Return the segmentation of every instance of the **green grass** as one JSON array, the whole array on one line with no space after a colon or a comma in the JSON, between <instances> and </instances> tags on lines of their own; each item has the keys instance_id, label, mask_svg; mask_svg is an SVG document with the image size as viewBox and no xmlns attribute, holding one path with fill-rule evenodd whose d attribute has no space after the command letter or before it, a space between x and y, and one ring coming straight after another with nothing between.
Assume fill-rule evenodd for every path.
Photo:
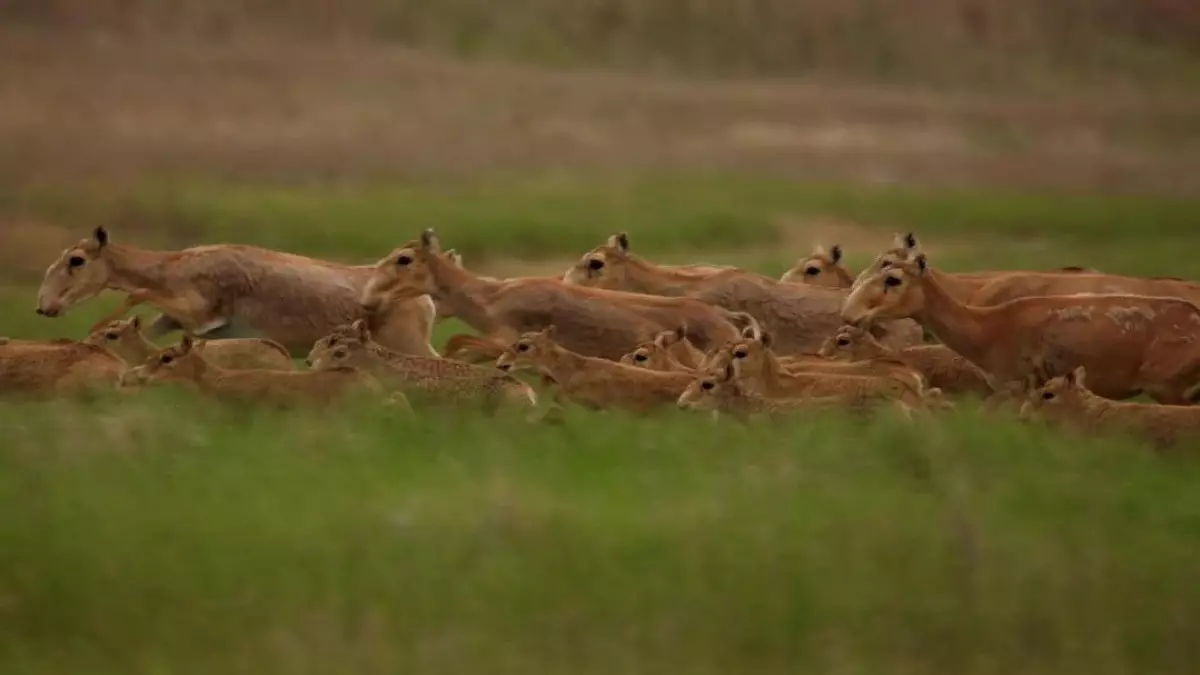
<instances>
[{"instance_id":1,"label":"green grass","mask_svg":"<svg viewBox=\"0 0 1200 675\"><path fill-rule=\"evenodd\" d=\"M0 453L0 552L0 671L16 675L57 672L120 673L679 673L1183 673L1195 664L1200 616L1200 499L1196 464L1163 460L1119 440L1071 444L1041 430L956 415L934 429L905 428L883 419L868 427L830 417L785 427L710 425L681 412L647 420L569 412L566 427L528 427L514 420L463 415L408 421L375 409L325 416L227 410L164 394L145 400L75 404L10 404L0 409L6 441Z\"/></svg>"},{"instance_id":2,"label":"green grass","mask_svg":"<svg viewBox=\"0 0 1200 675\"><path fill-rule=\"evenodd\" d=\"M432 226L444 241L477 262L491 256L525 258L575 256L596 245L617 229L629 231L636 249L650 254L734 256L749 248L765 256L760 264L782 265L798 252L777 250L796 219L837 218L880 231L882 248L893 230L914 230L931 242L989 237L985 264L1061 264L1065 256L1079 264L1102 265L1130 273L1200 275L1200 261L1178 253L1195 239L1200 200L1144 196L1061 195L977 190L928 190L804 183L775 178L697 173L688 175L544 175L471 182L435 181L352 186L243 184L189 181L87 191L49 187L0 193L0 213L34 216L82 229L99 222L112 223L115 236L147 245L185 246L218 241L249 243L314 255L358 261L373 261ZM849 251L864 260L877 251ZM977 261L969 255L960 263Z\"/></svg>"}]
</instances>

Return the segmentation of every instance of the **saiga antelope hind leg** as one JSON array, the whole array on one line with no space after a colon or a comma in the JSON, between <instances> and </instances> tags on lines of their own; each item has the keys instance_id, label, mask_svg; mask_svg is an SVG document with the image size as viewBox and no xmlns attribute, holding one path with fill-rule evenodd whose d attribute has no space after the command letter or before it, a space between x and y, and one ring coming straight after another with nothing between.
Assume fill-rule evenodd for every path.
<instances>
[{"instance_id":1,"label":"saiga antelope hind leg","mask_svg":"<svg viewBox=\"0 0 1200 675\"><path fill-rule=\"evenodd\" d=\"M1142 387L1142 392L1160 404L1173 405L1191 405L1200 403L1200 363L1195 359L1187 359L1183 362L1146 364L1139 374L1139 379L1144 383L1155 383Z\"/></svg>"},{"instance_id":2,"label":"saiga antelope hind leg","mask_svg":"<svg viewBox=\"0 0 1200 675\"><path fill-rule=\"evenodd\" d=\"M150 339L154 339L178 330L183 330L183 326L179 322L165 314L160 313L147 325L144 331L145 335Z\"/></svg>"},{"instance_id":3,"label":"saiga antelope hind leg","mask_svg":"<svg viewBox=\"0 0 1200 675\"><path fill-rule=\"evenodd\" d=\"M265 336L255 331L249 330L244 330L241 324L230 322L203 333L192 335L209 340L244 338L260 338ZM160 313L145 327L144 332L147 338L154 340L173 332L186 330L182 324L170 316Z\"/></svg>"}]
</instances>

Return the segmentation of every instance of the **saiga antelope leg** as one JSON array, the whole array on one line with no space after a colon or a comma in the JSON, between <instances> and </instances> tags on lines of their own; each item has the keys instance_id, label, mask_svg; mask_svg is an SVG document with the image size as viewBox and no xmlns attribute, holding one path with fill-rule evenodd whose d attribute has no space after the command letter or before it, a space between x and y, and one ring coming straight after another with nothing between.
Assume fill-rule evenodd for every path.
<instances>
[{"instance_id":1,"label":"saiga antelope leg","mask_svg":"<svg viewBox=\"0 0 1200 675\"><path fill-rule=\"evenodd\" d=\"M246 328L243 324L228 321L223 318L218 318L202 326L200 330L192 333L196 336L211 340L242 338L268 338L269 336L261 332Z\"/></svg>"},{"instance_id":2,"label":"saiga antelope leg","mask_svg":"<svg viewBox=\"0 0 1200 675\"><path fill-rule=\"evenodd\" d=\"M146 327L144 331L147 337L151 339L157 338L177 330L183 330L182 324L166 314L160 313Z\"/></svg>"},{"instance_id":3,"label":"saiga antelope leg","mask_svg":"<svg viewBox=\"0 0 1200 675\"><path fill-rule=\"evenodd\" d=\"M97 321L88 331L93 332L102 328L111 322L122 318L129 310L146 302L151 299L152 293L145 289L138 289L127 294L125 298L120 305Z\"/></svg>"},{"instance_id":4,"label":"saiga antelope leg","mask_svg":"<svg viewBox=\"0 0 1200 675\"><path fill-rule=\"evenodd\" d=\"M177 295L165 296L152 290L142 288L128 293L125 299L118 307L95 323L90 330L94 331L123 316L131 309L142 304L152 304L165 314L170 310L175 316L193 317L197 316L204 317L204 322L193 321L198 324L195 329L190 329L178 319L171 317L172 321L196 335L205 335L225 325L228 321L223 317L208 317L209 312L212 308L210 303L204 298L189 294L181 297Z\"/></svg>"},{"instance_id":5,"label":"saiga antelope leg","mask_svg":"<svg viewBox=\"0 0 1200 675\"><path fill-rule=\"evenodd\" d=\"M186 330L182 324L175 319L165 314L160 313L147 326L144 332L148 338L154 339L178 330ZM222 323L222 325L202 333L192 333L207 339L225 339L241 337L262 337L262 335L251 331L240 331L238 323Z\"/></svg>"}]
</instances>

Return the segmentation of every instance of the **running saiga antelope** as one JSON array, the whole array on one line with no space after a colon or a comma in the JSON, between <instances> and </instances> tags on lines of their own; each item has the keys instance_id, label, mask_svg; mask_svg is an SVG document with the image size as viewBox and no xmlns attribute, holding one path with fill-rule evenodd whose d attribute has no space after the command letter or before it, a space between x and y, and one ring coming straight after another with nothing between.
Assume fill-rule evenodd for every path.
<instances>
[{"instance_id":1,"label":"running saiga antelope","mask_svg":"<svg viewBox=\"0 0 1200 675\"><path fill-rule=\"evenodd\" d=\"M706 354L692 345L686 336L686 327L681 326L672 331L662 331L651 341L643 343L620 359L620 362L653 370L668 371L693 372L703 364L706 359Z\"/></svg>"},{"instance_id":2,"label":"running saiga antelope","mask_svg":"<svg viewBox=\"0 0 1200 675\"><path fill-rule=\"evenodd\" d=\"M216 340L206 340L195 343L193 348L199 350L206 360L213 365L225 368L261 368L290 370L295 368L290 355L284 347L272 341L258 338L231 338ZM128 365L136 367L141 364L150 356L161 349L147 338L141 330L141 317L135 316L128 319L112 321L91 333L84 342L108 349L120 356Z\"/></svg>"},{"instance_id":3,"label":"running saiga antelope","mask_svg":"<svg viewBox=\"0 0 1200 675\"><path fill-rule=\"evenodd\" d=\"M1040 418L1078 428L1088 432L1124 431L1134 433L1150 441L1161 450L1188 442L1195 443L1200 440L1200 406L1163 405L1109 400L1093 393L1086 385L1086 368L1081 366L1066 375L1051 379L1041 388L1031 393L1020 412L1022 419Z\"/></svg>"},{"instance_id":4,"label":"running saiga antelope","mask_svg":"<svg viewBox=\"0 0 1200 675\"><path fill-rule=\"evenodd\" d=\"M900 399L873 392L846 391L818 396L768 397L752 391L740 383L735 368L730 362L697 374L676 401L679 409L709 412L715 415L726 414L746 423L753 414L764 414L773 419L795 416L806 413L816 417L829 410L845 411L858 415L868 414L884 406L890 406L905 420L913 419L913 408Z\"/></svg>"},{"instance_id":5,"label":"running saiga antelope","mask_svg":"<svg viewBox=\"0 0 1200 675\"><path fill-rule=\"evenodd\" d=\"M746 391L769 398L799 398L837 395L850 397L891 398L901 400L912 406L922 406L926 383L923 376L905 364L893 361L870 364L856 364L818 359L825 366L807 370L801 367L786 369L770 347L769 332L756 337L745 337L728 347L728 361L734 369L740 388Z\"/></svg>"},{"instance_id":6,"label":"running saiga antelope","mask_svg":"<svg viewBox=\"0 0 1200 675\"><path fill-rule=\"evenodd\" d=\"M47 269L38 295L37 314L58 317L76 304L109 289L128 293L120 307L92 326L97 329L141 303L153 305L163 313L145 329L152 340L177 328L207 338L231 337L238 333L249 333L283 344L291 353L302 357L316 340L341 325L366 316L358 300L372 272L372 266L349 266L251 246L224 244L194 247L178 251L155 251L114 243L103 227L96 228L93 235L68 248ZM437 356L429 341L435 315L431 298L415 296L390 306L390 315L370 317L380 342L402 352Z\"/></svg>"},{"instance_id":7,"label":"running saiga antelope","mask_svg":"<svg viewBox=\"0 0 1200 675\"><path fill-rule=\"evenodd\" d=\"M460 333L450 336L447 340L442 351L444 356L473 363L494 362L497 356L496 349L497 345L490 340L474 334ZM735 268L706 264L676 266L672 268L698 271L717 271ZM458 267L463 268L463 257L454 249L448 249L443 254ZM672 345L672 351L678 353L684 347L691 347L691 343L686 340L687 331L685 326L673 331L684 337L684 345ZM438 309L439 320L443 315L451 316L453 312L444 304L435 299ZM503 281L495 277L477 275L477 278L491 282ZM534 276L536 277L519 277L525 279L559 279L556 277ZM656 339L663 338L669 331L664 331ZM684 363L689 363L685 357Z\"/></svg>"},{"instance_id":8,"label":"running saiga antelope","mask_svg":"<svg viewBox=\"0 0 1200 675\"><path fill-rule=\"evenodd\" d=\"M412 393L425 392L442 401L480 403L485 413L490 414L503 404L535 409L539 399L532 387L494 367L487 368L447 359L407 355L392 351L375 342L364 320L359 319L348 327L342 327L314 344L306 362L313 370L351 366L373 374L384 384Z\"/></svg>"},{"instance_id":9,"label":"running saiga antelope","mask_svg":"<svg viewBox=\"0 0 1200 675\"><path fill-rule=\"evenodd\" d=\"M458 333L448 337L441 352L445 358L459 360L474 364L493 363L503 345L471 333ZM444 256L458 267L463 268L463 256L454 249L448 249L443 252ZM452 310L444 303L434 298L439 320L453 316ZM502 279L483 275L475 275L481 280L499 283ZM525 278L551 278L549 277L521 277Z\"/></svg>"},{"instance_id":10,"label":"running saiga antelope","mask_svg":"<svg viewBox=\"0 0 1200 675\"><path fill-rule=\"evenodd\" d=\"M668 349L656 340L643 343L620 359L619 363L656 371L693 373L697 368L685 365L675 358Z\"/></svg>"},{"instance_id":11,"label":"running saiga antelope","mask_svg":"<svg viewBox=\"0 0 1200 675\"><path fill-rule=\"evenodd\" d=\"M989 397L993 392L987 381L985 373L972 363L943 344L914 345L895 351L880 344L868 331L858 327L847 325L841 327L827 339L818 353L821 357L842 361L858 362L879 358L897 359L922 372L931 387L936 387L948 394L972 394L984 398Z\"/></svg>"},{"instance_id":12,"label":"running saiga antelope","mask_svg":"<svg viewBox=\"0 0 1200 675\"><path fill-rule=\"evenodd\" d=\"M854 277L842 264L843 250L841 246L836 244L827 251L822 245L817 244L810 255L799 260L781 276L780 282L803 284L834 288L849 288L853 285Z\"/></svg>"},{"instance_id":13,"label":"running saiga antelope","mask_svg":"<svg viewBox=\"0 0 1200 675\"><path fill-rule=\"evenodd\" d=\"M1022 298L991 307L968 306L954 299L941 285L921 253L914 260L895 263L863 281L847 299L842 314L847 323L864 327L877 319L916 318L944 344L982 369L995 392L1026 392L1083 365L1092 373L1092 391L1108 399L1125 399L1143 392L1161 403L1184 404L1195 402L1200 389L1200 307L1179 298L1089 294Z\"/></svg>"},{"instance_id":14,"label":"running saiga antelope","mask_svg":"<svg viewBox=\"0 0 1200 675\"><path fill-rule=\"evenodd\" d=\"M114 389L127 366L117 355L106 349L74 340L36 341L4 341L0 346L0 392L28 394L40 396L56 394L67 395Z\"/></svg>"},{"instance_id":15,"label":"running saiga antelope","mask_svg":"<svg viewBox=\"0 0 1200 675\"><path fill-rule=\"evenodd\" d=\"M377 397L380 402L395 405L411 414L411 409L402 392L393 392L385 400L383 387L371 374L351 367L336 367L320 370L310 370L224 369L211 364L193 347L195 342L190 335L185 335L179 344L162 350L151 356L141 365L129 371L123 379L132 384L175 383L221 400L251 405L263 404L279 407L308 406L328 406L342 401L352 394Z\"/></svg>"},{"instance_id":16,"label":"running saiga antelope","mask_svg":"<svg viewBox=\"0 0 1200 675\"><path fill-rule=\"evenodd\" d=\"M746 313L777 337L776 348L780 354L814 353L827 335L840 325L839 310L848 290L778 282L761 275L734 268L697 270L656 265L632 253L626 233L616 233L603 245L588 252L564 274L564 281L576 285L671 297L688 297L733 311ZM874 326L886 345L897 346L920 344L923 335L916 324L906 320ZM696 344L704 350L710 345Z\"/></svg>"},{"instance_id":17,"label":"running saiga antelope","mask_svg":"<svg viewBox=\"0 0 1200 675\"><path fill-rule=\"evenodd\" d=\"M699 346L717 344L737 336L739 328L731 322L748 323L749 317L692 299L669 298L578 287L554 279L531 277L496 280L477 276L446 258L432 229L424 231L417 246L400 247L378 262L361 299L368 312L385 299L430 294L492 343L497 354L523 334L556 324L560 343L573 352L614 360L661 332L686 324L689 338Z\"/></svg>"},{"instance_id":18,"label":"running saiga antelope","mask_svg":"<svg viewBox=\"0 0 1200 675\"><path fill-rule=\"evenodd\" d=\"M864 280L895 263L914 259L916 255L922 253L921 244L913 232L903 234L894 234L892 246L881 253L854 278L851 288L857 287ZM986 270L970 272L940 272L945 288L961 300L966 300L974 292L1000 275L1012 274L1015 270Z\"/></svg>"},{"instance_id":19,"label":"running saiga antelope","mask_svg":"<svg viewBox=\"0 0 1200 675\"><path fill-rule=\"evenodd\" d=\"M1090 268L1070 266L1051 270L1040 271L1024 270L1009 270L957 273L949 273L938 270L931 271L946 292L960 302L975 306L990 306L1021 297L1091 293L1180 297L1195 302L1200 301L1200 285L1178 279L1129 277L1102 273ZM879 255L871 265L858 276L855 284L897 261L912 260L921 252L920 243L912 233L903 236L897 235L892 248Z\"/></svg>"},{"instance_id":20,"label":"running saiga antelope","mask_svg":"<svg viewBox=\"0 0 1200 675\"><path fill-rule=\"evenodd\" d=\"M1083 293L1103 294L1139 295L1159 297L1178 297L1200 305L1200 284L1174 277L1138 277L1088 272L1060 272L1020 273L999 276L986 284L970 296L968 304L979 306L993 306L1017 298L1054 295L1071 295Z\"/></svg>"},{"instance_id":21,"label":"running saiga antelope","mask_svg":"<svg viewBox=\"0 0 1200 675\"><path fill-rule=\"evenodd\" d=\"M582 356L556 343L556 328L552 325L540 331L525 333L504 351L497 361L497 368L507 371L530 367L555 382L554 401L559 404L564 397L582 406L594 409L621 408L642 413L673 404L694 377L687 373L653 371L601 358Z\"/></svg>"},{"instance_id":22,"label":"running saiga antelope","mask_svg":"<svg viewBox=\"0 0 1200 675\"><path fill-rule=\"evenodd\" d=\"M1200 284L1174 277L1140 277L1102 273L1093 269L1072 266L1040 271L1019 270L948 274L937 270L932 270L940 284L957 300L972 306L993 306L1018 298L1038 296L1071 295L1082 293L1130 295L1182 298L1200 304ZM920 251L920 244L910 232L902 241L904 249L894 248L876 259L877 264L885 266L898 259L913 259Z\"/></svg>"},{"instance_id":23,"label":"running saiga antelope","mask_svg":"<svg viewBox=\"0 0 1200 675\"><path fill-rule=\"evenodd\" d=\"M898 359L882 356L857 361L837 360L824 357L820 355L802 354L781 357L773 352L773 336L765 331L745 329L741 339L724 347L735 361L741 361L743 366L753 364L752 370L766 369L783 375L802 376L808 374L884 376L899 379L918 391L924 391L929 385L922 373L912 366Z\"/></svg>"}]
</instances>

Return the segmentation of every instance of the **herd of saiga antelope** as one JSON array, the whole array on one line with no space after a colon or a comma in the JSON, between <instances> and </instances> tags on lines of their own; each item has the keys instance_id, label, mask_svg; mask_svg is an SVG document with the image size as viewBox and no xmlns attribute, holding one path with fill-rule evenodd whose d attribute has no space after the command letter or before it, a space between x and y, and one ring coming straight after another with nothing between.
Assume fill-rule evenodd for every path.
<instances>
[{"instance_id":1,"label":"herd of saiga antelope","mask_svg":"<svg viewBox=\"0 0 1200 675\"><path fill-rule=\"evenodd\" d=\"M642 412L670 404L743 418L758 412L774 416L832 407L867 413L883 406L910 417L953 405L949 395L975 394L987 409L1063 423L1088 431L1116 428L1140 434L1159 446L1200 441L1200 346L1200 286L1181 279L1120 276L1074 267L1048 271L941 272L932 266L913 235L900 236L856 277L841 266L841 248L817 249L777 281L730 266L655 264L633 253L625 232L583 255L563 276L498 279L472 274L454 250L443 250L432 229L372 265L350 266L249 246L224 244L158 252L115 243L101 227L50 264L38 295L38 313L51 318L106 289L124 291L127 299L83 340L0 340L0 389L59 394L102 385L133 393L154 382L181 382L219 398L280 404L327 403L364 388L411 412L410 395L420 391L434 401L472 402L490 413L502 404L542 408L539 420L566 401L594 409L617 407ZM454 315L481 335L455 334L441 356L429 343L434 322ZM511 373L531 369L553 393L553 405L540 406L534 388ZM119 318L141 303L162 312L150 322ZM162 350L151 341L177 329L185 334L178 344ZM295 369L292 356L307 353L308 369ZM1122 401L1140 394L1151 396L1153 404ZM923 345L926 330L939 342Z\"/></svg>"}]
</instances>

